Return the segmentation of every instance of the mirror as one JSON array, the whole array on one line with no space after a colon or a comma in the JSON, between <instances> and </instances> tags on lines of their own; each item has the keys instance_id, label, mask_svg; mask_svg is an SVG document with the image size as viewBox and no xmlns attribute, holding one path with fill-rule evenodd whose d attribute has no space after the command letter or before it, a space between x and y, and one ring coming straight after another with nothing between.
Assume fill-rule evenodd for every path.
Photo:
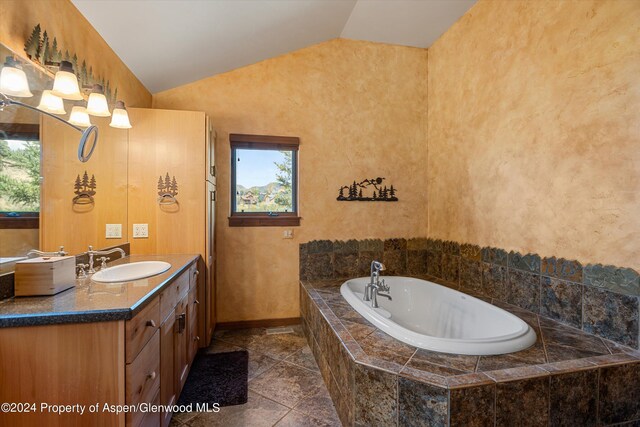
<instances>
[{"instance_id":1,"label":"mirror","mask_svg":"<svg viewBox=\"0 0 640 427\"><path fill-rule=\"evenodd\" d=\"M70 254L83 253L91 244L96 248L117 245L128 241L127 228L127 174L128 130L109 127L110 117L103 118L91 116L91 123L97 127L88 127L84 134L54 119L20 106L9 106L0 111L0 274L13 271L15 262L26 257L28 250L57 251L61 245ZM39 103L43 90L52 88L54 74L22 58L0 44L0 57L4 63L5 56L16 56L27 76L33 97L16 99L35 108ZM107 224L120 224L122 237L106 238ZM67 114L59 116L67 121L71 108L78 102L65 100L64 105ZM78 158L91 156L84 164ZM79 145L82 136L85 143Z\"/></svg>"}]
</instances>

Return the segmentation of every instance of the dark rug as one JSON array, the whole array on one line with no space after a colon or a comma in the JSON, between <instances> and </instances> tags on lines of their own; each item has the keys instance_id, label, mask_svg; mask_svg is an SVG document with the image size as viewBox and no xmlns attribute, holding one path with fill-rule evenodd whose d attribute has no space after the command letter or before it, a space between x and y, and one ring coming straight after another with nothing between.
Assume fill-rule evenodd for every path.
<instances>
[{"instance_id":1,"label":"dark rug","mask_svg":"<svg viewBox=\"0 0 640 427\"><path fill-rule=\"evenodd\" d=\"M198 353L195 358L186 382L178 401L178 405L201 404L208 403L210 408L213 403L217 403L221 406L229 406L247 403L248 393L248 354L246 350L212 354Z\"/></svg>"}]
</instances>

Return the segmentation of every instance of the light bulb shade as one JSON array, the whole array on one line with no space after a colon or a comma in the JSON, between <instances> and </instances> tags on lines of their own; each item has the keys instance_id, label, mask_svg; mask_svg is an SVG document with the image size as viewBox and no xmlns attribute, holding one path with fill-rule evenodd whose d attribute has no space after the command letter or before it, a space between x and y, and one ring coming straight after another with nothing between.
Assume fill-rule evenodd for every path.
<instances>
[{"instance_id":1,"label":"light bulb shade","mask_svg":"<svg viewBox=\"0 0 640 427\"><path fill-rule=\"evenodd\" d=\"M15 61L11 57L7 57L6 61L0 73L0 92L8 96L21 97L32 97L33 95L30 90L27 78L25 73Z\"/></svg>"},{"instance_id":2,"label":"light bulb shade","mask_svg":"<svg viewBox=\"0 0 640 427\"><path fill-rule=\"evenodd\" d=\"M110 124L111 127L123 129L128 129L132 128L129 119L124 103L122 101L118 101L115 106L113 112L112 116L112 120Z\"/></svg>"},{"instance_id":3,"label":"light bulb shade","mask_svg":"<svg viewBox=\"0 0 640 427\"><path fill-rule=\"evenodd\" d=\"M104 94L102 86L98 84L95 84L91 93L88 98L87 109L88 114L95 116L103 117L107 117L111 115L109 111L108 104L107 100Z\"/></svg>"},{"instance_id":4,"label":"light bulb shade","mask_svg":"<svg viewBox=\"0 0 640 427\"><path fill-rule=\"evenodd\" d=\"M52 93L55 95L64 99L73 100L82 100L83 96L80 92L78 81L76 76L73 72L73 69L70 62L62 61L59 71L55 75L54 83Z\"/></svg>"},{"instance_id":5,"label":"light bulb shade","mask_svg":"<svg viewBox=\"0 0 640 427\"><path fill-rule=\"evenodd\" d=\"M107 117L111 115L108 108L108 104L105 95L97 93L91 93L88 100L87 109L88 114L95 116L103 117Z\"/></svg>"},{"instance_id":6,"label":"light bulb shade","mask_svg":"<svg viewBox=\"0 0 640 427\"><path fill-rule=\"evenodd\" d=\"M53 95L51 90L44 90L42 94L40 102L37 108L43 111L54 114L66 114L62 98Z\"/></svg>"},{"instance_id":7,"label":"light bulb shade","mask_svg":"<svg viewBox=\"0 0 640 427\"><path fill-rule=\"evenodd\" d=\"M68 121L72 124L81 127L86 127L91 126L90 118L87 112L86 107L80 106L74 106L71 111L70 117Z\"/></svg>"}]
</instances>

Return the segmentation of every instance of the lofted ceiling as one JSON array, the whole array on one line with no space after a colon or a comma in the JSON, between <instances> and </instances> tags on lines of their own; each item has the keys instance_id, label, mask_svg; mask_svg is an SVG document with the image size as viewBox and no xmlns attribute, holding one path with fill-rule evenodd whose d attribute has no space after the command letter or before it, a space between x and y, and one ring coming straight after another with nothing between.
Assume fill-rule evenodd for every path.
<instances>
[{"instance_id":1,"label":"lofted ceiling","mask_svg":"<svg viewBox=\"0 0 640 427\"><path fill-rule=\"evenodd\" d=\"M146 0L71 0L74 4L145 86L154 93L247 65L334 38L339 37L427 48L474 4L476 0Z\"/></svg>"}]
</instances>

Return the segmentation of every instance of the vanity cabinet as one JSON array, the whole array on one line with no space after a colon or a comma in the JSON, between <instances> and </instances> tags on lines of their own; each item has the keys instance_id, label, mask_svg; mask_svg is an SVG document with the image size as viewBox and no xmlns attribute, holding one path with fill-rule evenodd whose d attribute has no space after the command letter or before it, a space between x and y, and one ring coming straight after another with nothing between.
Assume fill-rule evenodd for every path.
<instances>
[{"instance_id":1,"label":"vanity cabinet","mask_svg":"<svg viewBox=\"0 0 640 427\"><path fill-rule=\"evenodd\" d=\"M131 252L137 254L164 254L197 253L202 257L200 285L196 298L200 304L195 304L199 317L197 346L205 347L209 343L215 323L215 247L214 243L215 201L215 182L214 145L215 133L207 116L202 112L153 109L129 108L128 113L134 126L129 131L128 160L128 230L132 230L133 224L148 224L148 238L130 238ZM161 195L168 192L162 185L167 175L172 183L175 177L175 200Z\"/></svg>"},{"instance_id":2,"label":"vanity cabinet","mask_svg":"<svg viewBox=\"0 0 640 427\"><path fill-rule=\"evenodd\" d=\"M162 405L174 406L188 376L189 370L198 348L193 346L193 342L199 340L197 327L198 323L198 310L191 308L190 300L195 300L198 290L198 279L199 274L195 262L145 308L132 319L126 322L125 330L126 338L125 350L127 359L126 376L126 404L157 402ZM168 426L171 419L171 413L127 413L126 418L126 426L138 427L143 425Z\"/></svg>"}]
</instances>

